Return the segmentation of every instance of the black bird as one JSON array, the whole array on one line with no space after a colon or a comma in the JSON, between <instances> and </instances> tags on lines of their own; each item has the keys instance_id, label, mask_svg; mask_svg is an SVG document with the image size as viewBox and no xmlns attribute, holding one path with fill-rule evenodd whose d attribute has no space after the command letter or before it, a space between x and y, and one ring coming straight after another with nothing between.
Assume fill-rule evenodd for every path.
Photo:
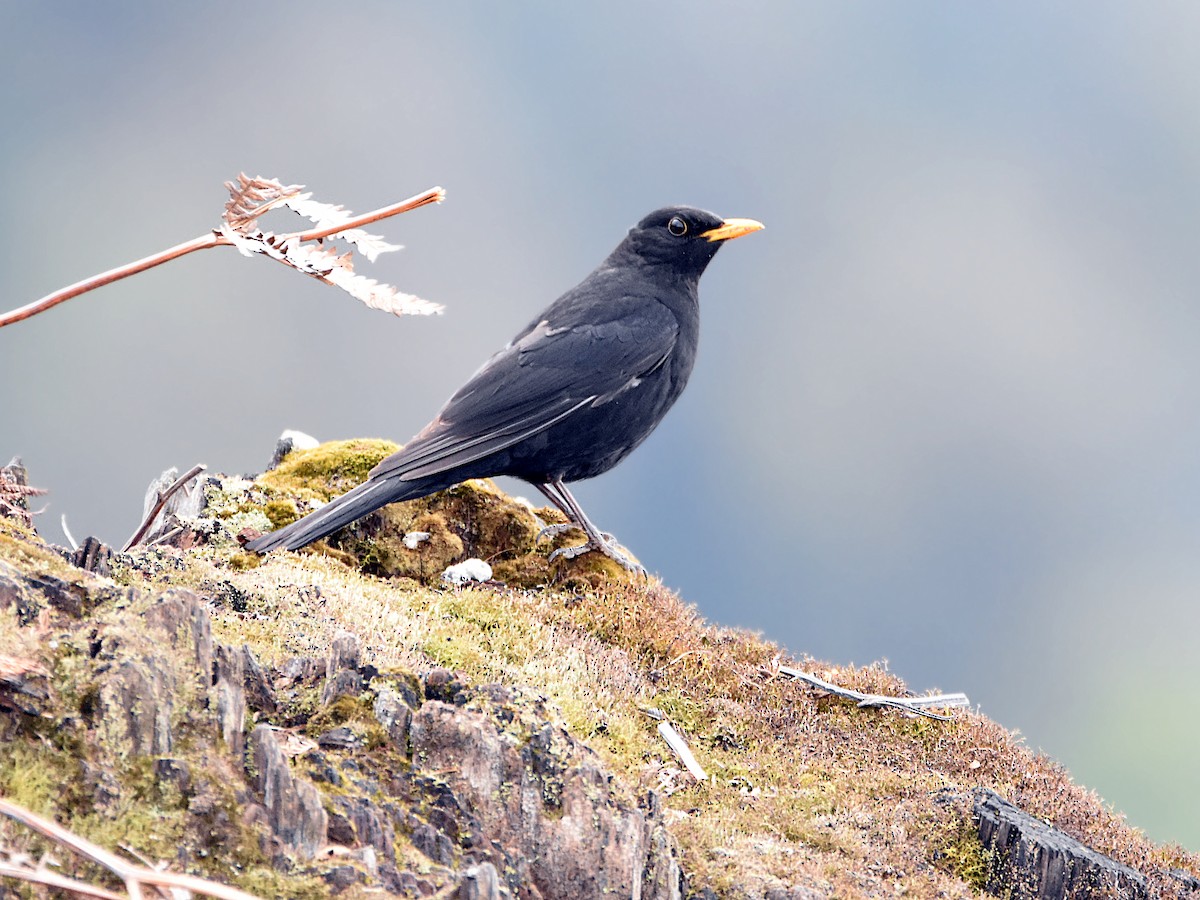
<instances>
[{"instance_id":1,"label":"black bird","mask_svg":"<svg viewBox=\"0 0 1200 900\"><path fill-rule=\"evenodd\" d=\"M568 559L597 549L630 570L640 570L587 517L564 483L596 476L615 466L653 431L684 389L696 356L699 326L698 281L723 242L763 228L751 219L726 219L693 207L671 207L652 212L639 222L596 270L557 300L488 361L450 399L434 419L403 448L377 465L364 483L293 524L249 542L246 548L259 552L303 547L389 503L421 497L472 478L510 475L534 484L573 524L545 528L543 535L578 526L588 538L584 544L554 551Z\"/></svg>"}]
</instances>

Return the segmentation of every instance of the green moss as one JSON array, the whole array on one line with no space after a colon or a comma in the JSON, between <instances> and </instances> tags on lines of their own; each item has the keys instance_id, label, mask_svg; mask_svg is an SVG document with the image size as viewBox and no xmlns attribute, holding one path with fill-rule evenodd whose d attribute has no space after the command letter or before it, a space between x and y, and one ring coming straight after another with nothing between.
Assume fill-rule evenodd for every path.
<instances>
[{"instance_id":1,"label":"green moss","mask_svg":"<svg viewBox=\"0 0 1200 900\"><path fill-rule=\"evenodd\" d=\"M258 554L250 553L237 553L230 557L227 564L236 571L244 571L250 569L256 568L261 564L262 558Z\"/></svg>"},{"instance_id":2,"label":"green moss","mask_svg":"<svg viewBox=\"0 0 1200 900\"><path fill-rule=\"evenodd\" d=\"M288 495L327 501L362 483L377 464L400 448L392 442L375 439L357 439L328 442L309 450L297 450L287 455L276 469L261 476L259 483Z\"/></svg>"},{"instance_id":3,"label":"green moss","mask_svg":"<svg viewBox=\"0 0 1200 900\"><path fill-rule=\"evenodd\" d=\"M239 874L233 879L238 887L249 893L267 900L323 900L331 896L331 888L317 875L291 874L284 874L264 865L249 869Z\"/></svg>"},{"instance_id":4,"label":"green moss","mask_svg":"<svg viewBox=\"0 0 1200 900\"><path fill-rule=\"evenodd\" d=\"M372 726L379 726L373 712L373 697L370 693L357 696L342 696L317 710L308 721L305 731L311 736L316 736L336 727L350 723Z\"/></svg>"},{"instance_id":5,"label":"green moss","mask_svg":"<svg viewBox=\"0 0 1200 900\"><path fill-rule=\"evenodd\" d=\"M44 746L38 747L20 741L5 743L0 754L0 796L40 814L49 814L62 799L62 788L69 778L74 776L73 767L63 755L51 752Z\"/></svg>"},{"instance_id":6,"label":"green moss","mask_svg":"<svg viewBox=\"0 0 1200 900\"><path fill-rule=\"evenodd\" d=\"M991 859L991 853L984 846L975 827L968 817L963 814L955 824L942 832L942 839L933 847L933 858L937 866L964 881L976 891L982 893L986 887Z\"/></svg>"},{"instance_id":7,"label":"green moss","mask_svg":"<svg viewBox=\"0 0 1200 900\"><path fill-rule=\"evenodd\" d=\"M267 502L263 507L263 511L271 523L273 529L278 529L290 524L300 518L295 502L290 499L276 499Z\"/></svg>"}]
</instances>

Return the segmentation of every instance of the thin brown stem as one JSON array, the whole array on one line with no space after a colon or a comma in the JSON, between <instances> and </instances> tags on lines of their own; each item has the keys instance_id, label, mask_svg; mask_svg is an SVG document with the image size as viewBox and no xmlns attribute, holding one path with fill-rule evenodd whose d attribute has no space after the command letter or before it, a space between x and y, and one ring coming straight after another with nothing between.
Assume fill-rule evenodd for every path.
<instances>
[{"instance_id":1,"label":"thin brown stem","mask_svg":"<svg viewBox=\"0 0 1200 900\"><path fill-rule=\"evenodd\" d=\"M231 244L229 239L216 232L179 244L164 251L112 269L70 285L22 307L0 315L0 328L23 320L87 292L146 270L192 252L212 247Z\"/></svg>"},{"instance_id":2,"label":"thin brown stem","mask_svg":"<svg viewBox=\"0 0 1200 900\"><path fill-rule=\"evenodd\" d=\"M0 328L21 321L80 295L198 250L231 245L232 241L219 232L215 232L184 242L166 250L88 278L54 292L24 306L0 315ZM308 241L327 237L433 203L439 203L445 198L445 191L438 186L398 203L355 217L340 225L291 234L284 237Z\"/></svg>"},{"instance_id":3,"label":"thin brown stem","mask_svg":"<svg viewBox=\"0 0 1200 900\"><path fill-rule=\"evenodd\" d=\"M43 869L33 869L0 862L0 878L9 878L44 885L66 891L79 896L97 898L97 900L127 900L127 896L120 895L108 890Z\"/></svg>"},{"instance_id":4,"label":"thin brown stem","mask_svg":"<svg viewBox=\"0 0 1200 900\"><path fill-rule=\"evenodd\" d=\"M226 900L262 900L255 896L231 887L192 876L158 871L133 865L101 847L71 832L54 822L43 818L16 804L0 797L0 814L5 815L107 869L124 881L130 900L140 900L142 885L174 887Z\"/></svg>"},{"instance_id":5,"label":"thin brown stem","mask_svg":"<svg viewBox=\"0 0 1200 900\"><path fill-rule=\"evenodd\" d=\"M202 464L197 464L180 477L165 490L159 493L156 503L148 513L139 527L122 548L122 552L126 552L138 543L144 536L171 496L207 468Z\"/></svg>"},{"instance_id":6,"label":"thin brown stem","mask_svg":"<svg viewBox=\"0 0 1200 900\"><path fill-rule=\"evenodd\" d=\"M383 219L428 205L442 202L445 198L445 190L440 187L434 187L405 200L353 218L335 226L328 227L290 234L284 237L303 241L316 240L361 227Z\"/></svg>"}]
</instances>

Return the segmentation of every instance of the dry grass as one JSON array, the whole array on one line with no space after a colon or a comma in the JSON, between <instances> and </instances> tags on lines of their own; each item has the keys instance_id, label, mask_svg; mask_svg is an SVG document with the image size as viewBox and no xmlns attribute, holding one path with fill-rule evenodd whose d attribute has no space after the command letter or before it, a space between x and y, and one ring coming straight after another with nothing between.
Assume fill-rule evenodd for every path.
<instances>
[{"instance_id":1,"label":"dry grass","mask_svg":"<svg viewBox=\"0 0 1200 900\"><path fill-rule=\"evenodd\" d=\"M634 581L585 560L550 566L547 547L515 546L530 513L485 486L398 506L381 517L380 533L358 532L331 554L277 552L261 562L240 552L228 534L286 491L236 486L230 479L222 498L228 509L229 529L195 550L143 549L137 566L120 576L131 582L190 586L212 598L215 637L227 643L247 643L267 665L295 655L323 657L334 633L349 629L363 642L364 660L383 671L422 672L439 665L453 670L463 682L523 685L547 698L573 734L591 744L619 777L641 789L668 789L667 817L681 847L693 890L708 885L724 896L764 896L773 886L804 885L838 896L962 897L975 895L985 860L968 814L972 788L988 787L1116 860L1148 874L1152 892L1175 894L1162 869L1173 867L1200 873L1200 859L1176 846L1155 846L1051 760L1033 753L997 722L960 710L949 723L907 717L895 710L861 709L771 673L779 648L753 633L713 626L659 583ZM412 522L416 515L441 515L466 546L546 584L523 589L487 584L463 590L445 589L435 578L385 578L363 573L356 563L379 558L371 542L396 539L388 524ZM904 683L879 667L849 668L806 660L797 664L841 685L868 692L903 694ZM643 710L652 707L665 713L686 738L711 779L699 785L684 774Z\"/></svg>"},{"instance_id":2,"label":"dry grass","mask_svg":"<svg viewBox=\"0 0 1200 900\"><path fill-rule=\"evenodd\" d=\"M754 634L712 626L663 586L616 580L584 594L480 588L456 591L376 579L320 555L279 554L252 571L215 573L256 599L246 612L218 611L216 627L224 640L246 640L269 662L294 654L320 655L334 632L346 627L360 636L371 662L383 670L419 671L445 665L467 682L529 685L552 701L573 733L589 742L621 776L643 788L688 784L642 708L658 707L679 727L710 774L709 783L684 786L666 801L692 883L726 891L764 889L778 882L803 884L843 895L971 896L982 856L965 816L971 788L990 787L1119 861L1149 873L1164 866L1199 869L1198 860L1178 847L1155 847L1053 762L1032 753L1001 726L975 713L959 713L951 724L905 717L895 711L859 709L769 673L778 648ZM903 693L903 682L879 668L851 669L807 662L838 683L868 692Z\"/></svg>"}]
</instances>

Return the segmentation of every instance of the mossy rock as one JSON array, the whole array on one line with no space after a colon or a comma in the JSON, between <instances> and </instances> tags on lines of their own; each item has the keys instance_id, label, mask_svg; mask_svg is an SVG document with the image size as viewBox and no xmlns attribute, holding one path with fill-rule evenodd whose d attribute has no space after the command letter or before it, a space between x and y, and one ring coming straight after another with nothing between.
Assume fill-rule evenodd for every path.
<instances>
[{"instance_id":1,"label":"mossy rock","mask_svg":"<svg viewBox=\"0 0 1200 900\"><path fill-rule=\"evenodd\" d=\"M295 450L287 455L276 469L266 473L259 478L259 483L283 494L302 499L326 502L365 481L371 470L384 459L400 449L399 445L380 439L354 439L327 442L309 450Z\"/></svg>"}]
</instances>

